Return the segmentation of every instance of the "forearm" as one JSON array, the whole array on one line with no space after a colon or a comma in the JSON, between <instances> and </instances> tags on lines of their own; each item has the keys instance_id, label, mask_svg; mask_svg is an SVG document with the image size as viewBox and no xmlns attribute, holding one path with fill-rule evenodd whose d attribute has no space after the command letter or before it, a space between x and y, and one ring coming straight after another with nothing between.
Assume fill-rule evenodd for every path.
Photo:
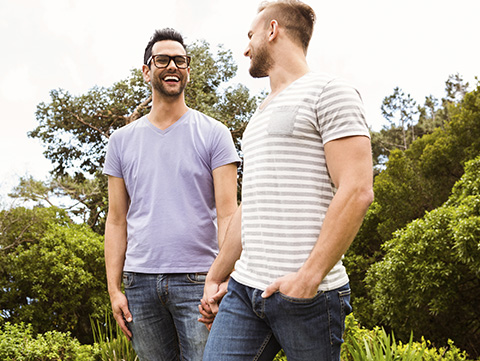
<instances>
[{"instance_id":1,"label":"forearm","mask_svg":"<svg viewBox=\"0 0 480 361\"><path fill-rule=\"evenodd\" d=\"M124 263L127 244L126 223L115 224L107 221L105 233L105 258L108 290L111 295L121 291L121 286Z\"/></svg>"},{"instance_id":2,"label":"forearm","mask_svg":"<svg viewBox=\"0 0 480 361\"><path fill-rule=\"evenodd\" d=\"M208 281L222 282L229 276L233 269L236 261L238 260L242 252L241 237L241 221L242 207L240 204L235 213L231 218L228 226L225 232L225 237L224 242L217 257L211 267L207 277Z\"/></svg>"},{"instance_id":3,"label":"forearm","mask_svg":"<svg viewBox=\"0 0 480 361\"><path fill-rule=\"evenodd\" d=\"M222 248L227 228L231 218L235 213L237 209L237 169L236 164L232 163L233 164L227 164L214 169L212 174L214 182L215 201L217 214L218 240L219 248Z\"/></svg>"},{"instance_id":4,"label":"forearm","mask_svg":"<svg viewBox=\"0 0 480 361\"><path fill-rule=\"evenodd\" d=\"M340 188L333 199L326 214L319 237L309 257L299 271L299 276L303 279L308 280L315 290L330 271L341 258L350 246L360 227L367 210L373 199L373 192L368 185L362 188L357 188L353 189L349 188L344 189Z\"/></svg>"},{"instance_id":5,"label":"forearm","mask_svg":"<svg viewBox=\"0 0 480 361\"><path fill-rule=\"evenodd\" d=\"M227 214L221 214L223 215L217 217L218 239L218 244L220 249L223 247L227 229L237 207L235 205L235 208L230 210Z\"/></svg>"}]
</instances>

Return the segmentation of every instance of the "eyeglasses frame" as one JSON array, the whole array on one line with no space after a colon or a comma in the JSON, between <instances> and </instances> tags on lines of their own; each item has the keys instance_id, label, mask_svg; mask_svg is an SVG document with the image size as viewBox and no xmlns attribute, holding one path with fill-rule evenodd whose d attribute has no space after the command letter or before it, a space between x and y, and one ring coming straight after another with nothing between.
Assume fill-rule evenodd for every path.
<instances>
[{"instance_id":1,"label":"eyeglasses frame","mask_svg":"<svg viewBox=\"0 0 480 361\"><path fill-rule=\"evenodd\" d=\"M190 65L191 60L191 56L187 55L179 55L171 56L164 54L152 54L148 60L146 65L150 66L150 65L153 60L153 64L159 69L164 69L168 67L170 64L172 60L178 69L187 69ZM158 56L165 56L169 58L169 60L166 66L162 67L158 66L154 59ZM179 67L176 62L175 59L177 57L182 57L186 59L187 65L186 67Z\"/></svg>"}]
</instances>

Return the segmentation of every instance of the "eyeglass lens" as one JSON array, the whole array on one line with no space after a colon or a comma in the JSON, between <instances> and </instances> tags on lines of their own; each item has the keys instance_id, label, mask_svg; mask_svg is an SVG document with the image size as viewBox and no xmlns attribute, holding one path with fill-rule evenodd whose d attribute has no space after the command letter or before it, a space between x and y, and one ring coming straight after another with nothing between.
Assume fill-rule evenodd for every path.
<instances>
[{"instance_id":1,"label":"eyeglass lens","mask_svg":"<svg viewBox=\"0 0 480 361\"><path fill-rule=\"evenodd\" d=\"M154 64L158 67L167 67L169 64L172 59L178 68L187 68L188 66L188 61L186 57L182 56L171 56L173 57L166 55L157 55L153 57Z\"/></svg>"}]
</instances>

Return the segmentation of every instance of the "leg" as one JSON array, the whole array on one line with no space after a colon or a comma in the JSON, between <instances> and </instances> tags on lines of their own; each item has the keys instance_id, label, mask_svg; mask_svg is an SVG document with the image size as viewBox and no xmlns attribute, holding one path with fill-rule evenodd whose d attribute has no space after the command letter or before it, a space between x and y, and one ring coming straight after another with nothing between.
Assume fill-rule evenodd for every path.
<instances>
[{"instance_id":1,"label":"leg","mask_svg":"<svg viewBox=\"0 0 480 361\"><path fill-rule=\"evenodd\" d=\"M203 292L206 274L171 274L167 276L168 282L167 284L168 298L167 306L173 318L178 336L180 351L180 359L183 361L201 361L209 333L207 329L203 323L198 322L199 314L198 307L200 300L203 296Z\"/></svg>"},{"instance_id":2,"label":"leg","mask_svg":"<svg viewBox=\"0 0 480 361\"><path fill-rule=\"evenodd\" d=\"M178 340L173 320L162 299L164 296L161 292L160 284L163 278L163 275L147 274L141 274L125 272L124 277L125 292L129 303L129 308L133 317L133 321L128 325L133 334L132 341L133 346L138 356L141 361L179 361L179 355Z\"/></svg>"},{"instance_id":3,"label":"leg","mask_svg":"<svg viewBox=\"0 0 480 361\"><path fill-rule=\"evenodd\" d=\"M340 361L340 351L345 324L345 316L352 311L349 303L350 295L349 284L335 290L324 292L319 292L313 299L297 299L285 296L280 293L276 293L267 300L265 311L275 335L284 350L289 361L317 360L322 361Z\"/></svg>"},{"instance_id":4,"label":"leg","mask_svg":"<svg viewBox=\"0 0 480 361\"><path fill-rule=\"evenodd\" d=\"M206 361L243 361L247 360L262 361L273 360L280 348L272 332L264 320L263 303L260 295L262 291L250 288L240 284L230 278L227 294L221 302L219 312L214 321L207 343L203 360Z\"/></svg>"}]
</instances>

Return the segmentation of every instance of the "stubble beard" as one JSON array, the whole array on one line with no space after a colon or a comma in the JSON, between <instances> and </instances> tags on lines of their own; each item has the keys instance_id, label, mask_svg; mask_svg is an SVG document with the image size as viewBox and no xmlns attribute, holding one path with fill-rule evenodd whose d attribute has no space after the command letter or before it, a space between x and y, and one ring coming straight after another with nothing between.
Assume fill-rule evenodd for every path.
<instances>
[{"instance_id":1,"label":"stubble beard","mask_svg":"<svg viewBox=\"0 0 480 361\"><path fill-rule=\"evenodd\" d=\"M154 90L162 96L170 98L173 98L181 96L186 86L187 82L187 78L177 74L178 73L171 73L177 75L180 79L179 83L176 83L180 86L168 89L165 85L162 79L165 77L165 73L162 73L158 76L154 76L152 79L152 86Z\"/></svg>"},{"instance_id":2,"label":"stubble beard","mask_svg":"<svg viewBox=\"0 0 480 361\"><path fill-rule=\"evenodd\" d=\"M261 46L263 47L258 48L253 57L252 55L251 63L249 71L250 75L255 78L260 78L267 77L271 68L273 64L273 60L267 50L265 46Z\"/></svg>"}]
</instances>

